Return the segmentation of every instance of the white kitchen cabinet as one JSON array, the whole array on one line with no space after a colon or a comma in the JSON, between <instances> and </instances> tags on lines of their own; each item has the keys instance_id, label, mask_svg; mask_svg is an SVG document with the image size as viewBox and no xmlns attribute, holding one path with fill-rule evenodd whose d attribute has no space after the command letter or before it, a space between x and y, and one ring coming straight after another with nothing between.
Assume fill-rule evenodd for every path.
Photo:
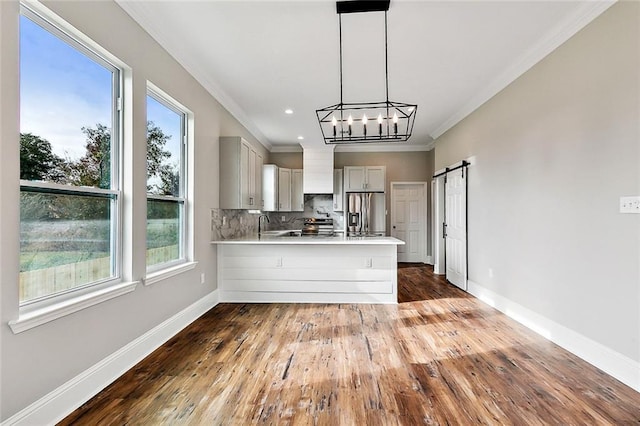
<instances>
[{"instance_id":1,"label":"white kitchen cabinet","mask_svg":"<svg viewBox=\"0 0 640 426\"><path fill-rule=\"evenodd\" d=\"M256 202L257 209L264 209L263 187L263 183L262 178L263 178L263 174L262 170L264 162L262 155L256 151L256 158L254 170L255 176L255 184L254 191Z\"/></svg>"},{"instance_id":2,"label":"white kitchen cabinet","mask_svg":"<svg viewBox=\"0 0 640 426\"><path fill-rule=\"evenodd\" d=\"M333 211L340 212L338 211L343 211L343 201L344 197L343 186L343 169L334 169L333 198Z\"/></svg>"},{"instance_id":3,"label":"white kitchen cabinet","mask_svg":"<svg viewBox=\"0 0 640 426\"><path fill-rule=\"evenodd\" d=\"M262 156L254 147L241 137L220 137L220 166L219 170L220 186L220 196L219 203L221 209L258 209L262 207Z\"/></svg>"},{"instance_id":4,"label":"white kitchen cabinet","mask_svg":"<svg viewBox=\"0 0 640 426\"><path fill-rule=\"evenodd\" d=\"M291 211L304 211L303 179L303 169L291 169Z\"/></svg>"},{"instance_id":5,"label":"white kitchen cabinet","mask_svg":"<svg viewBox=\"0 0 640 426\"><path fill-rule=\"evenodd\" d=\"M262 209L264 211L278 211L279 207L278 192L278 166L271 164L263 165L262 172L263 196L264 205Z\"/></svg>"},{"instance_id":6,"label":"white kitchen cabinet","mask_svg":"<svg viewBox=\"0 0 640 426\"><path fill-rule=\"evenodd\" d=\"M347 192L368 191L385 192L385 184L386 166L348 166L344 168L344 190Z\"/></svg>"},{"instance_id":7,"label":"white kitchen cabinet","mask_svg":"<svg viewBox=\"0 0 640 426\"><path fill-rule=\"evenodd\" d=\"M279 168L278 171L278 211L291 211L291 169Z\"/></svg>"}]
</instances>

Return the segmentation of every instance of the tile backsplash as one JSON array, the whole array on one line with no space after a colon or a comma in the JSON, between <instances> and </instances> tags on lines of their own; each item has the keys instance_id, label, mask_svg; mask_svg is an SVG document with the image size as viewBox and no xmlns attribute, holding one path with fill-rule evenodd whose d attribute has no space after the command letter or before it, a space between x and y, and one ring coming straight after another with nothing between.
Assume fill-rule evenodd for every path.
<instances>
[{"instance_id":1,"label":"tile backsplash","mask_svg":"<svg viewBox=\"0 0 640 426\"><path fill-rule=\"evenodd\" d=\"M264 230L303 229L303 218L311 217L322 218L332 218L334 223L334 229L340 231L344 229L343 212L333 212L333 199L331 194L318 194L312 195L304 194L304 212L263 212L269 216L269 222L264 224ZM257 233L259 213L250 213L245 210L211 209L211 240L221 240L246 237Z\"/></svg>"}]
</instances>

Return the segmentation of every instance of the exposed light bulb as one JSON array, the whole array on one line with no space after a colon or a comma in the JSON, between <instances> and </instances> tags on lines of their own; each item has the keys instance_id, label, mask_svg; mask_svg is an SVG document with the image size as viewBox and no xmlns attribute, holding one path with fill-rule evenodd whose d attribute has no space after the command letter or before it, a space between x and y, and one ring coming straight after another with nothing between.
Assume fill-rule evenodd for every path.
<instances>
[{"instance_id":1,"label":"exposed light bulb","mask_svg":"<svg viewBox=\"0 0 640 426\"><path fill-rule=\"evenodd\" d=\"M367 133L367 119L366 114L363 114L362 122L363 124L363 134L366 139Z\"/></svg>"},{"instance_id":2,"label":"exposed light bulb","mask_svg":"<svg viewBox=\"0 0 640 426\"><path fill-rule=\"evenodd\" d=\"M381 124L383 123L383 119L381 113L380 113L377 119L378 124L382 125Z\"/></svg>"},{"instance_id":3,"label":"exposed light bulb","mask_svg":"<svg viewBox=\"0 0 640 426\"><path fill-rule=\"evenodd\" d=\"M398 131L398 117L396 112L394 112L393 119L394 134L397 135Z\"/></svg>"},{"instance_id":4,"label":"exposed light bulb","mask_svg":"<svg viewBox=\"0 0 640 426\"><path fill-rule=\"evenodd\" d=\"M335 116L333 116L332 121L331 119L332 124L334 127L337 126L337 120Z\"/></svg>"},{"instance_id":5,"label":"exposed light bulb","mask_svg":"<svg viewBox=\"0 0 640 426\"><path fill-rule=\"evenodd\" d=\"M380 113L377 119L378 125L379 136L382 137L382 127L383 119L381 113Z\"/></svg>"},{"instance_id":6,"label":"exposed light bulb","mask_svg":"<svg viewBox=\"0 0 640 426\"><path fill-rule=\"evenodd\" d=\"M353 123L353 119L351 115L350 116L349 114L348 119L347 121L348 125L352 125Z\"/></svg>"}]
</instances>

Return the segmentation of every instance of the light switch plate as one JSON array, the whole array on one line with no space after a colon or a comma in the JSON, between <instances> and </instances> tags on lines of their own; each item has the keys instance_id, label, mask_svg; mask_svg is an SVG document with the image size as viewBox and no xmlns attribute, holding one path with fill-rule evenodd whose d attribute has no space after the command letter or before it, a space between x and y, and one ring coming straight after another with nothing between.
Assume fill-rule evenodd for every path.
<instances>
[{"instance_id":1,"label":"light switch plate","mask_svg":"<svg viewBox=\"0 0 640 426\"><path fill-rule=\"evenodd\" d=\"M640 214L640 196L624 196L620 198L620 213L631 213Z\"/></svg>"}]
</instances>

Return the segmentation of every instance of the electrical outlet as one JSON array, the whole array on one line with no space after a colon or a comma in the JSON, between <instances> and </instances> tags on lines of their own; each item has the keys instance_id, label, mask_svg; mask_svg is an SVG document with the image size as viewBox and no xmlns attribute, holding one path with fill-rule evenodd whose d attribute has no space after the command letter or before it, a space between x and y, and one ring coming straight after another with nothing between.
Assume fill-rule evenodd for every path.
<instances>
[{"instance_id":1,"label":"electrical outlet","mask_svg":"<svg viewBox=\"0 0 640 426\"><path fill-rule=\"evenodd\" d=\"M366 258L366 265L364 265L368 268L372 268L372 258L368 257L370 258Z\"/></svg>"},{"instance_id":2,"label":"electrical outlet","mask_svg":"<svg viewBox=\"0 0 640 426\"><path fill-rule=\"evenodd\" d=\"M205 273L201 273L200 278L200 280L201 284L205 284Z\"/></svg>"},{"instance_id":3,"label":"electrical outlet","mask_svg":"<svg viewBox=\"0 0 640 426\"><path fill-rule=\"evenodd\" d=\"M640 214L640 196L624 196L620 198L620 213L631 213Z\"/></svg>"},{"instance_id":4,"label":"electrical outlet","mask_svg":"<svg viewBox=\"0 0 640 426\"><path fill-rule=\"evenodd\" d=\"M282 215L284 216L281 216L281 222L285 222L286 220L286 216Z\"/></svg>"}]
</instances>

